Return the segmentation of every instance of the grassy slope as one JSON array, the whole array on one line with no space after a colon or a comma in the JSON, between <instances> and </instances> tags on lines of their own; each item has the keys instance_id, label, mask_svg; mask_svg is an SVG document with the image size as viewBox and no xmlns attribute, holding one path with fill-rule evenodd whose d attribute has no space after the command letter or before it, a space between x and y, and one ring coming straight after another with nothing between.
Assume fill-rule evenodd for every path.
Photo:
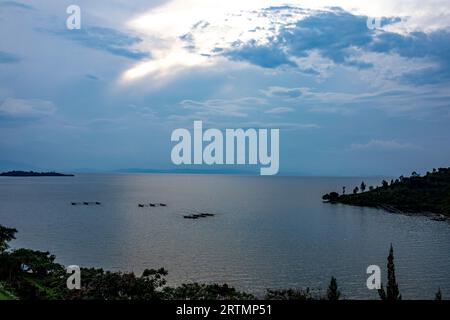
<instances>
[{"instance_id":1,"label":"grassy slope","mask_svg":"<svg viewBox=\"0 0 450 320\"><path fill-rule=\"evenodd\" d=\"M430 212L450 216L450 168L448 169L441 169L437 172L428 174L422 177L414 177L406 178L387 187L379 187L372 191L357 194L347 195L341 195L336 202L353 205L377 207L388 206L409 213L425 213Z\"/></svg>"},{"instance_id":2,"label":"grassy slope","mask_svg":"<svg viewBox=\"0 0 450 320\"><path fill-rule=\"evenodd\" d=\"M0 300L13 300L17 299L14 295L4 288L0 282Z\"/></svg>"}]
</instances>

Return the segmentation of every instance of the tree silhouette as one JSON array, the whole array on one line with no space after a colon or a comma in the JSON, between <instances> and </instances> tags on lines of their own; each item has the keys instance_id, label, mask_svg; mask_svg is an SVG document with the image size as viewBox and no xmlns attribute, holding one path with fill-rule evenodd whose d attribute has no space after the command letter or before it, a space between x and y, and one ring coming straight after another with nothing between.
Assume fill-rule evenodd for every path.
<instances>
[{"instance_id":1,"label":"tree silhouette","mask_svg":"<svg viewBox=\"0 0 450 320\"><path fill-rule=\"evenodd\" d=\"M439 287L438 291L435 296L435 300L440 301L442 300L442 295L441 290Z\"/></svg>"},{"instance_id":2,"label":"tree silhouette","mask_svg":"<svg viewBox=\"0 0 450 320\"><path fill-rule=\"evenodd\" d=\"M394 258L393 248L392 243L390 249L387 266L388 272L388 281L386 289L386 292L382 284L381 287L378 291L381 299L381 300L385 300L392 301L400 300L402 299L398 288L398 285L396 281L395 271Z\"/></svg>"},{"instance_id":3,"label":"tree silhouette","mask_svg":"<svg viewBox=\"0 0 450 320\"><path fill-rule=\"evenodd\" d=\"M382 183L383 188L387 188L389 185L387 181L385 180L383 180Z\"/></svg>"},{"instance_id":4,"label":"tree silhouette","mask_svg":"<svg viewBox=\"0 0 450 320\"><path fill-rule=\"evenodd\" d=\"M353 190L353 194L357 194L359 192L359 188L357 187L356 186Z\"/></svg>"},{"instance_id":5,"label":"tree silhouette","mask_svg":"<svg viewBox=\"0 0 450 320\"><path fill-rule=\"evenodd\" d=\"M364 181L362 181L360 186L361 192L364 192L366 189L366 185Z\"/></svg>"},{"instance_id":6,"label":"tree silhouette","mask_svg":"<svg viewBox=\"0 0 450 320\"><path fill-rule=\"evenodd\" d=\"M340 299L341 293L338 289L338 286L336 278L332 277L328 288L327 291L327 299L331 301L336 301Z\"/></svg>"},{"instance_id":7,"label":"tree silhouette","mask_svg":"<svg viewBox=\"0 0 450 320\"><path fill-rule=\"evenodd\" d=\"M342 194L345 194L346 190L346 188L344 185L342 188L343 191Z\"/></svg>"},{"instance_id":8,"label":"tree silhouette","mask_svg":"<svg viewBox=\"0 0 450 320\"><path fill-rule=\"evenodd\" d=\"M7 243L12 240L15 239L15 235L17 232L17 230L13 228L8 228L1 225L0 226L0 253L1 253L8 249L9 247Z\"/></svg>"}]
</instances>

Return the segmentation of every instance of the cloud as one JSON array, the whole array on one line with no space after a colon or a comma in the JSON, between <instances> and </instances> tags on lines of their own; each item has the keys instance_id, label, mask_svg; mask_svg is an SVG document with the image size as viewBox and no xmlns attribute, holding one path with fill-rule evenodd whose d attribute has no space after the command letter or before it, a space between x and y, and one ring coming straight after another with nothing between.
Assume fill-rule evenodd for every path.
<instances>
[{"instance_id":1,"label":"cloud","mask_svg":"<svg viewBox=\"0 0 450 320\"><path fill-rule=\"evenodd\" d=\"M428 33L422 32L414 32L404 35L392 33L382 33L371 43L368 49L375 52L395 54L407 58L419 58L431 61L436 64L418 71L406 72L400 78L400 80L420 85L437 83L450 80L450 31L446 30L437 30Z\"/></svg>"},{"instance_id":2,"label":"cloud","mask_svg":"<svg viewBox=\"0 0 450 320\"><path fill-rule=\"evenodd\" d=\"M70 30L48 31L49 32L66 38L87 47L105 51L114 55L128 58L134 60L141 60L149 58L150 56L149 52L144 52L129 48L142 42L140 37L130 35L120 31L111 28L92 26L84 26L80 29Z\"/></svg>"},{"instance_id":3,"label":"cloud","mask_svg":"<svg viewBox=\"0 0 450 320\"><path fill-rule=\"evenodd\" d=\"M293 112L294 110L293 108L285 107L278 107L265 111L266 114L279 114Z\"/></svg>"},{"instance_id":4,"label":"cloud","mask_svg":"<svg viewBox=\"0 0 450 320\"><path fill-rule=\"evenodd\" d=\"M383 140L373 139L368 142L364 144L356 144L356 143L351 145L351 149L356 150L376 150L381 151L386 150L384 151L393 150L407 150L418 149L418 147L410 143L402 143L395 140Z\"/></svg>"},{"instance_id":5,"label":"cloud","mask_svg":"<svg viewBox=\"0 0 450 320\"><path fill-rule=\"evenodd\" d=\"M291 88L275 86L272 86L267 89L262 91L266 96L271 97L293 98L297 98L301 96L302 96L302 88Z\"/></svg>"},{"instance_id":6,"label":"cloud","mask_svg":"<svg viewBox=\"0 0 450 320\"><path fill-rule=\"evenodd\" d=\"M28 4L20 3L22 2L10 1L0 1L0 7L3 8L16 8L30 10L34 10L34 7Z\"/></svg>"},{"instance_id":7,"label":"cloud","mask_svg":"<svg viewBox=\"0 0 450 320\"><path fill-rule=\"evenodd\" d=\"M317 129L321 128L321 126L315 123L310 123L288 122L278 122L258 121L250 121L240 124L241 127L262 128L268 128L281 129L291 131L300 130ZM233 126L236 127L235 123Z\"/></svg>"},{"instance_id":8,"label":"cloud","mask_svg":"<svg viewBox=\"0 0 450 320\"><path fill-rule=\"evenodd\" d=\"M298 21L294 29L284 29L279 36L286 44L289 53L296 56L307 56L309 51L314 50L318 50L322 55L339 64L348 64L351 59L351 47L361 47L369 44L372 40L372 36L371 32L367 27L367 17L354 15L337 8L329 12L320 12Z\"/></svg>"},{"instance_id":9,"label":"cloud","mask_svg":"<svg viewBox=\"0 0 450 320\"><path fill-rule=\"evenodd\" d=\"M20 57L14 54L2 51L0 51L0 64L8 64L17 63L21 61Z\"/></svg>"},{"instance_id":10,"label":"cloud","mask_svg":"<svg viewBox=\"0 0 450 320\"><path fill-rule=\"evenodd\" d=\"M299 66L294 62L295 58L306 58L315 52L337 64L343 65L360 69L366 69L374 66L370 63L357 59L357 53L355 49L364 47L372 42L374 33L367 28L367 17L354 15L339 8L331 8L325 11L303 9L301 14L292 19L281 18L279 22L278 31L273 31L273 35L268 37L263 42L261 39L244 42L236 40L236 44L226 51L225 55L234 60L246 61L255 65L267 68L276 68L284 65L293 67L304 73L312 75L319 75L318 70L310 65ZM289 6L267 8L262 11L275 15L289 12L298 12L301 8ZM392 23L398 20L385 20Z\"/></svg>"},{"instance_id":11,"label":"cloud","mask_svg":"<svg viewBox=\"0 0 450 320\"><path fill-rule=\"evenodd\" d=\"M225 55L233 60L246 61L250 62L261 67L268 68L274 68L285 65L292 66L297 66L294 62L290 61L287 55L283 52L282 47L273 42L270 46L257 45L255 41L249 43L239 47L239 46L232 49L227 53Z\"/></svg>"},{"instance_id":12,"label":"cloud","mask_svg":"<svg viewBox=\"0 0 450 320\"><path fill-rule=\"evenodd\" d=\"M347 92L349 91L328 91L321 88L312 88L304 87L294 88L274 86L261 91L268 97L275 99L282 99L283 104L289 104L286 106L295 106L299 104L305 107L304 109L314 113L353 115L358 112L365 112L370 108L381 110L390 115L398 115L402 114L416 119L425 118L430 116L444 113L448 113L449 108L450 94L446 88L426 87L421 88L399 85L399 86L386 89L382 88L370 88L370 91Z\"/></svg>"},{"instance_id":13,"label":"cloud","mask_svg":"<svg viewBox=\"0 0 450 320\"><path fill-rule=\"evenodd\" d=\"M202 116L200 117L215 115L233 117L247 117L250 110L255 110L257 106L266 104L267 103L264 99L252 97L243 97L245 98L232 99L228 100L224 99L212 99L204 101L183 100L180 104L184 109L194 110L196 116Z\"/></svg>"},{"instance_id":14,"label":"cloud","mask_svg":"<svg viewBox=\"0 0 450 320\"><path fill-rule=\"evenodd\" d=\"M443 31L441 22L431 32L407 30L409 20L418 21L411 17L405 18L405 13L384 1L381 5L387 15L398 12L399 16L383 16L380 10L377 14L381 19L381 30L372 30L367 27L367 14L374 14L374 6L369 4L365 5L355 2L337 2L347 10L336 7L326 7L327 2L322 1L313 5L304 3L305 7L293 5L280 5L279 1L271 1L265 4L270 6L265 7L256 1L242 4L237 1L228 2L220 8L199 5L202 1L193 6L174 0L130 21L129 27L160 38L163 47L156 47L152 41L144 44L152 52L153 60L147 63L140 63L124 73L124 80L138 79L146 75L156 77L175 74L187 68L204 66L213 67L222 61L217 57L225 57L233 61L245 62L267 69L290 68L304 74L317 77L327 73L330 66L344 66L355 70L383 69L383 66L366 59L367 53L382 53L388 55L399 55L408 59L421 58L435 62L436 66L414 72L405 70L405 76L399 76L396 80L421 84L436 83L443 79L450 80L450 63L448 63L448 32ZM413 9L404 7L410 14L414 13ZM176 25L168 23L174 20L178 21ZM325 60L318 63L317 56Z\"/></svg>"},{"instance_id":15,"label":"cloud","mask_svg":"<svg viewBox=\"0 0 450 320\"><path fill-rule=\"evenodd\" d=\"M367 16L356 15L338 8L333 8L326 11L310 11L307 17L299 18L294 27L287 23L281 27L279 33L269 38L265 43L257 45L255 40L245 43L238 42L224 54L228 57L235 60L246 61L255 65L267 68L277 68L284 65L295 67L300 71L314 75L319 73L316 68L307 65L300 67L293 61L297 59L303 59L303 63L309 63L307 58L317 51L321 56L330 60L336 65L341 65L355 68L361 70L373 68L374 64L360 58L366 53L395 54L408 59L420 58L434 62L435 66L418 71L407 72L398 79L417 84L437 83L450 80L450 32L444 29L440 29L429 32L420 32L398 33L381 29L376 31L370 30L367 26ZM400 17L382 17L384 28L401 21Z\"/></svg>"},{"instance_id":16,"label":"cloud","mask_svg":"<svg viewBox=\"0 0 450 320\"><path fill-rule=\"evenodd\" d=\"M98 80L100 79L96 76L92 74L87 74L84 76L88 79L93 80Z\"/></svg>"},{"instance_id":17,"label":"cloud","mask_svg":"<svg viewBox=\"0 0 450 320\"><path fill-rule=\"evenodd\" d=\"M12 118L29 118L42 117L51 115L55 113L57 109L55 105L50 101L43 100L37 99L32 99L28 100L22 99L8 98L0 104L0 116L4 116Z\"/></svg>"}]
</instances>

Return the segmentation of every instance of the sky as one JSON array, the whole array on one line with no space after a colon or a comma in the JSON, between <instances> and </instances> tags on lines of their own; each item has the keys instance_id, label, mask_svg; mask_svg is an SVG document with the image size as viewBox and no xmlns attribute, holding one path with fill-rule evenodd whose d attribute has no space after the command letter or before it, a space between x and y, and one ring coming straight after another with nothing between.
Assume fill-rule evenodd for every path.
<instances>
[{"instance_id":1,"label":"sky","mask_svg":"<svg viewBox=\"0 0 450 320\"><path fill-rule=\"evenodd\" d=\"M202 120L205 128L280 128L280 174L349 176L388 175L397 176L415 171L423 173L436 167L449 167L450 161L450 0L332 1L245 1L183 0L14 1L0 1L0 167L22 167L61 170L93 170L108 171L127 168L172 169L170 154L173 146L170 137L173 130L179 128L192 129L194 120ZM81 8L81 30L70 30L66 28L67 6L75 4Z\"/></svg>"}]
</instances>

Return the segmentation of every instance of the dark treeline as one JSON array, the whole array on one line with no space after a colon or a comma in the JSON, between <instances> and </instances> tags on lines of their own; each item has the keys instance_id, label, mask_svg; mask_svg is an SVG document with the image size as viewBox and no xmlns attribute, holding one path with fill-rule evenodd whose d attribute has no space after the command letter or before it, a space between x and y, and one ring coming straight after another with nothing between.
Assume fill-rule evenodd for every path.
<instances>
[{"instance_id":1,"label":"dark treeline","mask_svg":"<svg viewBox=\"0 0 450 320\"><path fill-rule=\"evenodd\" d=\"M343 187L342 195L336 192L332 192L323 196L323 200L333 203L340 203L352 205L374 207L380 207L392 212L405 213L415 213L441 215L440 219L445 220L445 217L450 217L450 168L441 168L439 169L434 169L422 176L414 171L409 178L402 176L397 179L389 181L383 180L381 186L367 186L364 180L359 186L355 186L352 194L345 194L346 187Z\"/></svg>"},{"instance_id":2,"label":"dark treeline","mask_svg":"<svg viewBox=\"0 0 450 320\"><path fill-rule=\"evenodd\" d=\"M259 298L251 294L239 291L225 284L201 284L197 283L183 284L177 287L167 287L165 278L168 274L165 269L146 269L140 277L132 273L113 272L92 268L81 268L81 288L77 290L68 290L66 283L68 276L65 267L55 262L55 257L48 252L44 252L27 249L10 250L8 243L15 238L16 229L0 226L0 300L22 299L27 300L188 300L253 300ZM343 298L336 279L332 277L325 295L316 290L307 289L267 290L264 299L271 300L339 300ZM401 297L395 274L393 249L391 245L387 264L388 278L386 289L383 285L379 291L379 297L383 300L400 300ZM439 289L435 298L441 301L442 295Z\"/></svg>"},{"instance_id":3,"label":"dark treeline","mask_svg":"<svg viewBox=\"0 0 450 320\"><path fill-rule=\"evenodd\" d=\"M55 171L49 172L43 172L25 171L21 171L13 170L15 171L11 171L0 173L0 176L15 177L72 177L75 175L71 174L65 174L54 172Z\"/></svg>"}]
</instances>

